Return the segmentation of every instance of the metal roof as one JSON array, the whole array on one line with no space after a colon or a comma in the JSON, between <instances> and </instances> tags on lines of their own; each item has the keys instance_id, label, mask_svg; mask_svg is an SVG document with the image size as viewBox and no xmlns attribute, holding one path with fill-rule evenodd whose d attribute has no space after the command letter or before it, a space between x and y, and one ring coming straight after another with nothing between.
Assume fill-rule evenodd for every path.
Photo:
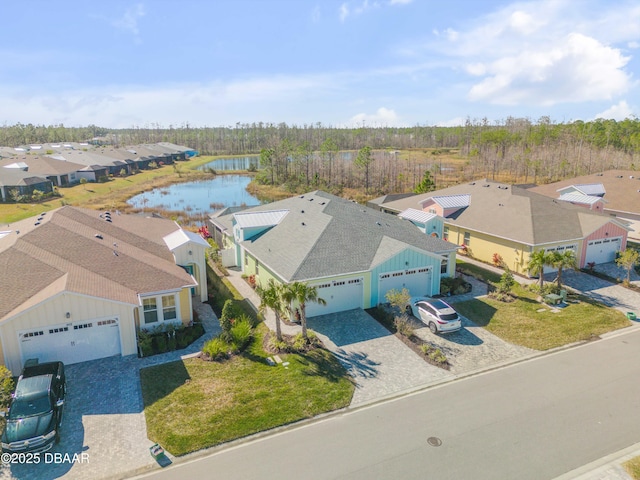
<instances>
[{"instance_id":1,"label":"metal roof","mask_svg":"<svg viewBox=\"0 0 640 480\"><path fill-rule=\"evenodd\" d=\"M289 210L271 210L273 211L235 213L234 218L237 224L242 228L258 227L278 225L289 212Z\"/></svg>"},{"instance_id":2,"label":"metal roof","mask_svg":"<svg viewBox=\"0 0 640 480\"><path fill-rule=\"evenodd\" d=\"M593 183L591 184L580 184L570 185L574 188L585 195L591 195L595 196L602 195L606 194L606 189L602 183ZM567 189L566 186L562 191Z\"/></svg>"},{"instance_id":3,"label":"metal roof","mask_svg":"<svg viewBox=\"0 0 640 480\"><path fill-rule=\"evenodd\" d=\"M562 201L591 205L592 205L603 199L600 197L578 193L567 193L561 195L558 199Z\"/></svg>"},{"instance_id":4,"label":"metal roof","mask_svg":"<svg viewBox=\"0 0 640 480\"><path fill-rule=\"evenodd\" d=\"M471 195L467 194L463 194L461 195L457 195L437 196L431 197L432 200L440 205L443 209L456 208L462 208L470 206L470 201Z\"/></svg>"},{"instance_id":5,"label":"metal roof","mask_svg":"<svg viewBox=\"0 0 640 480\"><path fill-rule=\"evenodd\" d=\"M437 216L436 214L425 212L424 211L411 208L409 208L398 214L399 217L408 220L423 223L425 223Z\"/></svg>"}]
</instances>

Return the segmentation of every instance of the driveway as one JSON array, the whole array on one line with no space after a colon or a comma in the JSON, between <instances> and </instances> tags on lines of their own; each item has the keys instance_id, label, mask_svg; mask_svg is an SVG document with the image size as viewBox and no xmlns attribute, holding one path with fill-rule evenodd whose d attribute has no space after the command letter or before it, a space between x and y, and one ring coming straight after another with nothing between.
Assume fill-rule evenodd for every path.
<instances>
[{"instance_id":1,"label":"driveway","mask_svg":"<svg viewBox=\"0 0 640 480\"><path fill-rule=\"evenodd\" d=\"M562 280L564 284L576 290L581 292L597 301L626 313L627 312L634 312L640 315L640 293L588 274L578 271L569 270L563 273ZM619 278L625 278L626 274L620 269L613 264L605 264L597 267L608 275Z\"/></svg>"},{"instance_id":2,"label":"driveway","mask_svg":"<svg viewBox=\"0 0 640 480\"><path fill-rule=\"evenodd\" d=\"M151 467L155 462L148 452L152 443L147 439L145 418L143 413L138 370L140 362L138 358L115 356L103 359L66 366L67 382L67 392L60 443L53 448L52 453L68 454L72 458L75 453L82 462L53 462L53 455L40 454L41 463L36 465L11 465L8 478L41 480L65 477L82 480L123 476L128 472Z\"/></svg>"},{"instance_id":3,"label":"driveway","mask_svg":"<svg viewBox=\"0 0 640 480\"><path fill-rule=\"evenodd\" d=\"M416 326L415 335L441 350L445 354L451 365L450 372L457 375L513 361L539 352L525 347L514 345L505 341L462 316L462 329L456 332L444 334L434 334L419 320L414 317L409 317L414 320L414 326Z\"/></svg>"},{"instance_id":4,"label":"driveway","mask_svg":"<svg viewBox=\"0 0 640 480\"><path fill-rule=\"evenodd\" d=\"M117 356L66 366L67 392L60 443L54 446L49 455L42 454L40 464L1 466L0 479L47 480L61 477L78 480L127 478L158 465L151 456L148 448L154 444L147 437L147 433L140 384L139 369L150 366L180 360L183 356L197 354L206 340L220 331L217 319L209 305L194 301L194 307L205 328L205 334L185 349L140 359L135 356ZM72 461L77 453L77 462Z\"/></svg>"},{"instance_id":5,"label":"driveway","mask_svg":"<svg viewBox=\"0 0 640 480\"><path fill-rule=\"evenodd\" d=\"M354 379L356 386L351 406L360 404L433 382L452 378L452 374L443 369L430 365L405 345L362 309L308 318L308 326L319 335L327 348L332 351Z\"/></svg>"}]
</instances>

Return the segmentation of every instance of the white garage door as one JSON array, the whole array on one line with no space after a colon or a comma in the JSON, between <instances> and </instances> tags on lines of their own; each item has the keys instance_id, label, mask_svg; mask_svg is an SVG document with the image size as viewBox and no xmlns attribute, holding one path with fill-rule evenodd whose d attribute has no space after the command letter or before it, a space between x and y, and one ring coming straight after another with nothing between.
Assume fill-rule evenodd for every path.
<instances>
[{"instance_id":1,"label":"white garage door","mask_svg":"<svg viewBox=\"0 0 640 480\"><path fill-rule=\"evenodd\" d=\"M51 361L61 361L66 364L71 364L116 355L121 353L118 319L104 319L71 323L50 327L46 327L20 332L18 336L21 347L22 358L23 362L28 359L37 358L40 363Z\"/></svg>"},{"instance_id":2,"label":"white garage door","mask_svg":"<svg viewBox=\"0 0 640 480\"><path fill-rule=\"evenodd\" d=\"M317 285L318 289L318 296L326 301L326 306L322 306L316 303L306 303L306 315L309 317L350 310L363 307L363 278L352 279L328 282Z\"/></svg>"},{"instance_id":3,"label":"white garage door","mask_svg":"<svg viewBox=\"0 0 640 480\"><path fill-rule=\"evenodd\" d=\"M410 269L402 271L384 273L379 275L378 302L382 303L386 302L385 296L387 292L393 289L401 292L403 288L407 288L412 296L429 296L432 294L431 289L431 267L426 267L417 269Z\"/></svg>"},{"instance_id":4,"label":"white garage door","mask_svg":"<svg viewBox=\"0 0 640 480\"><path fill-rule=\"evenodd\" d=\"M616 252L620 250L622 237L617 238L596 240L588 242L585 261L585 265L592 262L598 264L612 262L615 260Z\"/></svg>"}]
</instances>

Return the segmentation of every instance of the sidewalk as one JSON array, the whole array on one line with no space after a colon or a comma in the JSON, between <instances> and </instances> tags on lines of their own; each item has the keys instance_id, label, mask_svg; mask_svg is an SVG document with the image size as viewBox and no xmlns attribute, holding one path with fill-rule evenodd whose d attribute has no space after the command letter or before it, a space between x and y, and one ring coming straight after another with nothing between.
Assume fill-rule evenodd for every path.
<instances>
[{"instance_id":1,"label":"sidewalk","mask_svg":"<svg viewBox=\"0 0 640 480\"><path fill-rule=\"evenodd\" d=\"M617 452L558 477L553 480L632 480L621 464L636 456L640 456L640 442L620 452ZM260 300L257 294L242 277L239 268L228 268L228 279L243 297L247 298L257 310L260 304ZM464 261L478 266L502 276L505 270L484 263L471 258L464 257ZM300 332L300 325L288 325L282 322L281 326L283 334L294 335ZM271 330L275 330L275 317L271 309L264 311L265 323ZM537 283L538 279L523 277L516 274L515 279L521 284L530 284ZM472 293L478 295L478 291Z\"/></svg>"}]
</instances>

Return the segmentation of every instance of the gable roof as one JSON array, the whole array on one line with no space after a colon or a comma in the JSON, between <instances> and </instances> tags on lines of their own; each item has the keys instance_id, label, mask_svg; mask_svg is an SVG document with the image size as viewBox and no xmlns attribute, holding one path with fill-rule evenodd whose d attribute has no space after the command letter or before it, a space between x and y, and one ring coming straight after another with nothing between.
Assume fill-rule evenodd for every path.
<instances>
[{"instance_id":1,"label":"gable roof","mask_svg":"<svg viewBox=\"0 0 640 480\"><path fill-rule=\"evenodd\" d=\"M631 170L611 170L582 176L549 184L536 186L529 190L553 198L558 198L559 190L574 185L580 185L597 183L601 183L606 191L603 198L605 199L606 203L604 210L609 212L613 212L622 217L627 213L636 215L640 215L640 172Z\"/></svg>"},{"instance_id":2,"label":"gable roof","mask_svg":"<svg viewBox=\"0 0 640 480\"><path fill-rule=\"evenodd\" d=\"M452 195L443 195L427 197L419 203L423 205L428 201L432 200L439 205L444 209L457 208L464 208L469 206L471 198L470 194L456 194Z\"/></svg>"},{"instance_id":3,"label":"gable roof","mask_svg":"<svg viewBox=\"0 0 640 480\"><path fill-rule=\"evenodd\" d=\"M568 202L588 205L592 205L600 201L603 201L602 197L573 192L571 193L567 193L560 195L559 200Z\"/></svg>"},{"instance_id":4,"label":"gable roof","mask_svg":"<svg viewBox=\"0 0 640 480\"><path fill-rule=\"evenodd\" d=\"M606 189L602 183L593 183L589 184L573 184L569 186L563 187L557 190L559 192L575 190L584 195L601 196L606 194Z\"/></svg>"},{"instance_id":5,"label":"gable roof","mask_svg":"<svg viewBox=\"0 0 640 480\"><path fill-rule=\"evenodd\" d=\"M369 270L379 263L405 249L410 248L437 256L457 250L457 245L426 235L409 222L321 191L315 191L306 194L249 209L247 212L258 212L289 211L278 224L256 239L242 242L244 248L285 281L306 280ZM224 223L223 219L219 217L217 222Z\"/></svg>"},{"instance_id":6,"label":"gable roof","mask_svg":"<svg viewBox=\"0 0 640 480\"><path fill-rule=\"evenodd\" d=\"M114 214L109 223L95 211L66 206L39 217L36 222L33 218L9 225L12 233L0 238L0 267L11 274L0 277L0 320L23 310L33 303L33 298L44 298L65 291L137 305L139 301L138 295L152 292L176 290L194 285L194 280L185 270L175 264L173 256L161 238L177 230L180 226L169 220Z\"/></svg>"},{"instance_id":7,"label":"gable roof","mask_svg":"<svg viewBox=\"0 0 640 480\"><path fill-rule=\"evenodd\" d=\"M435 214L426 212L422 210L418 210L413 208L408 208L398 214L398 217L411 221L413 221L421 223L425 223L438 216Z\"/></svg>"},{"instance_id":8,"label":"gable roof","mask_svg":"<svg viewBox=\"0 0 640 480\"><path fill-rule=\"evenodd\" d=\"M424 194L383 205L386 210L399 211L422 202L430 197L439 196L470 195L471 200L468 207L454 217L445 218L446 223L482 233L511 240L528 245L537 245L583 238L599 227L592 228L596 225L601 226L613 222L628 230L625 225L608 216L587 211L582 207L547 197L526 189L483 179Z\"/></svg>"}]
</instances>

